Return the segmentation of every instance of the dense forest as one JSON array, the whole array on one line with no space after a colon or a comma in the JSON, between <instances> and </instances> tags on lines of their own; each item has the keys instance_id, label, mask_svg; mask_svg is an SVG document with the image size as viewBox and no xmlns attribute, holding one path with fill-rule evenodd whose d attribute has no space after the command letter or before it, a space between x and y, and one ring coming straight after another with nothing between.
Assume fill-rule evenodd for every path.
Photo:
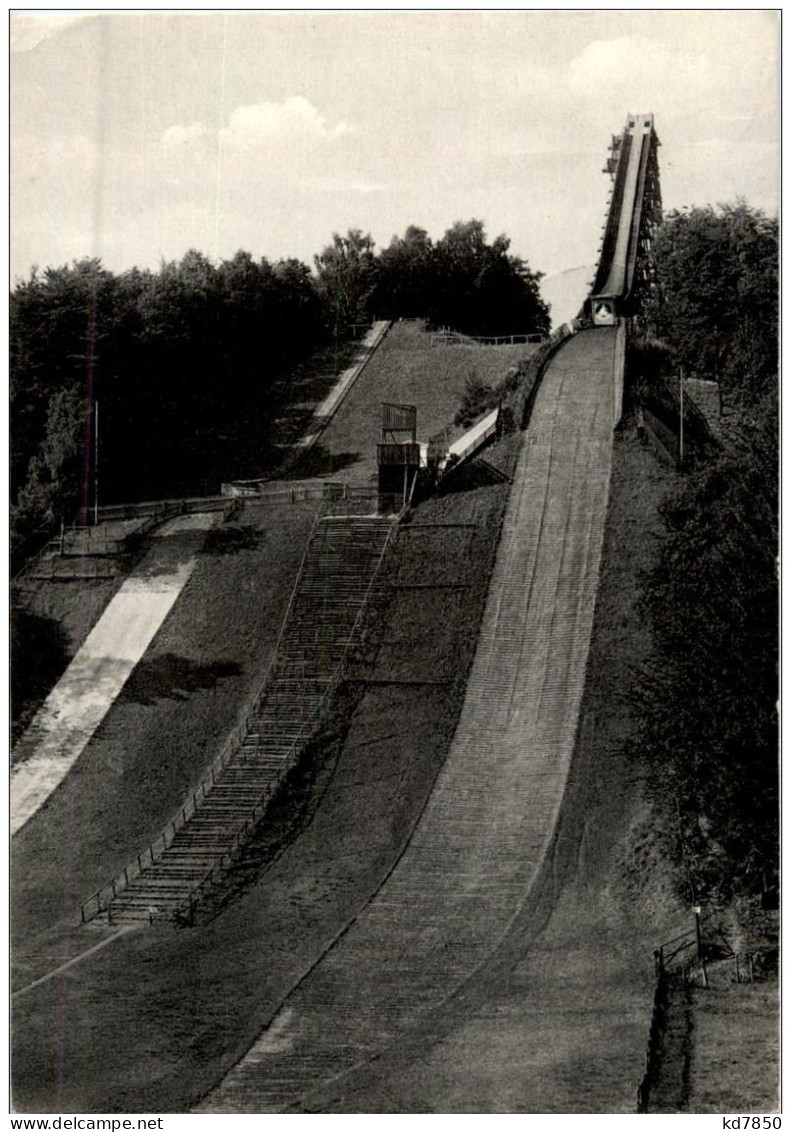
<instances>
[{"instance_id":1,"label":"dense forest","mask_svg":"<svg viewBox=\"0 0 791 1132\"><path fill-rule=\"evenodd\" d=\"M779 828L778 767L778 224L742 202L732 206L696 208L669 215L654 241L656 287L645 312L650 356L667 372L718 380L724 404L719 445L687 469L662 510L667 532L659 563L644 588L644 612L653 632L653 657L643 683L640 707L642 727L634 748L645 763L656 814L678 859L686 897L718 903L771 894L776 882Z\"/></svg>"},{"instance_id":2,"label":"dense forest","mask_svg":"<svg viewBox=\"0 0 791 1132\"><path fill-rule=\"evenodd\" d=\"M323 364L341 366L353 330L375 318L419 317L472 334L547 332L550 317L538 291L540 276L510 252L504 235L489 242L480 220L455 223L436 244L414 225L378 253L370 236L356 230L337 236L315 260L314 270L293 258L272 264L242 251L216 265L196 250L156 271L134 269L115 275L94 258L37 271L14 288L10 301L11 549L23 553L62 519L72 523L93 504L94 480L95 405L100 407L101 502L217 492L222 478L257 476L274 468L279 457L277 421L299 394L288 383L292 368L324 347Z\"/></svg>"}]
</instances>

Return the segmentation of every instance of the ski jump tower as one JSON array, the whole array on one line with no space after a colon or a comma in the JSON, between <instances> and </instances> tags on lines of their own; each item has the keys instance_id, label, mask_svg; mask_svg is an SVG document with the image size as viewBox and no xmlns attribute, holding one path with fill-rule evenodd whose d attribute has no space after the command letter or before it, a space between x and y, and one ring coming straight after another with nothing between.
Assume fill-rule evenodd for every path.
<instances>
[{"instance_id":1,"label":"ski jump tower","mask_svg":"<svg viewBox=\"0 0 791 1132\"><path fill-rule=\"evenodd\" d=\"M612 187L597 271L587 306L594 325L614 325L618 317L633 314L639 308L641 295L653 284L649 252L654 233L661 220L661 199L657 155L659 143L654 127L653 113L629 115L622 135L613 135L605 170L612 177Z\"/></svg>"}]
</instances>

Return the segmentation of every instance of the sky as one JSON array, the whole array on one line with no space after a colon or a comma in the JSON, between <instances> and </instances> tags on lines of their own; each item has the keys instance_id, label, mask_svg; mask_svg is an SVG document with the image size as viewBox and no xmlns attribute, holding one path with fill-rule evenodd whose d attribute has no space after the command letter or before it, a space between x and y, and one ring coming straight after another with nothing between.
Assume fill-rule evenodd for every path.
<instances>
[{"instance_id":1,"label":"sky","mask_svg":"<svg viewBox=\"0 0 791 1132\"><path fill-rule=\"evenodd\" d=\"M659 140L660 178L665 209L745 199L776 215L779 189L778 16L771 11L428 11L90 12L13 13L10 32L10 265L12 280L28 277L30 269L96 255L114 271L179 258L193 246L217 261L243 249L271 260L294 255L310 264L335 233L354 227L370 232L379 247L415 223L436 239L457 220L482 219L490 237L506 232L513 252L545 275L544 288L557 322L576 313L592 276L609 183L602 170L611 133L620 133L630 112L653 112Z\"/></svg>"}]
</instances>

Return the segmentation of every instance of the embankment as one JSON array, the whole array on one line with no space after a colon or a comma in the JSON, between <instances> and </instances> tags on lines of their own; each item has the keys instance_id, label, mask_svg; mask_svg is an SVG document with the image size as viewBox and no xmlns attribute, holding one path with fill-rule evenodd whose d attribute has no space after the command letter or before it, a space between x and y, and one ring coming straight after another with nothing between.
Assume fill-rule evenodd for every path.
<instances>
[{"instance_id":1,"label":"embankment","mask_svg":"<svg viewBox=\"0 0 791 1132\"><path fill-rule=\"evenodd\" d=\"M402 851L426 801L454 733L509 488L497 483L425 502L399 534L392 560L377 653L363 658L349 673L353 715L335 714L324 737L308 751L309 798L282 796L277 800L286 840L215 919L192 930L155 929L132 933L19 999L15 1008L14 1100L19 1111L185 1111L243 1055L289 993L381 884ZM34 900L52 901L52 886L42 876L24 904L31 910L20 985L53 966L52 953L67 956L97 937L68 924L76 908L67 891L61 895L63 920L48 932L36 922ZM218 612L231 639L240 632L240 620ZM79 855L65 872L71 886L82 867ZM203 613L205 630L218 633L210 606ZM209 564L223 567L235 561L230 552ZM68 1074L57 1076L57 1065L68 1064ZM170 629L186 633L183 621Z\"/></svg>"},{"instance_id":2,"label":"embankment","mask_svg":"<svg viewBox=\"0 0 791 1132\"><path fill-rule=\"evenodd\" d=\"M554 356L545 374L518 460L464 705L450 751L418 826L392 874L326 957L288 999L270 1027L200 1111L319 1111L386 1049L445 1007L462 986L477 978L518 919L525 913L554 836L574 743L592 625L608 491L612 437L613 334L600 331L580 334Z\"/></svg>"}]
</instances>

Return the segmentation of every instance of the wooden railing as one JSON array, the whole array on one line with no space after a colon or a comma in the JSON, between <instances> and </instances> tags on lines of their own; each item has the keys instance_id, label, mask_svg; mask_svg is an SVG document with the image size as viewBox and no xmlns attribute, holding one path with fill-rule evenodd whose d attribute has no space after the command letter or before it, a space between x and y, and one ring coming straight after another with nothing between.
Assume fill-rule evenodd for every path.
<instances>
[{"instance_id":1,"label":"wooden railing","mask_svg":"<svg viewBox=\"0 0 791 1132\"><path fill-rule=\"evenodd\" d=\"M471 336L448 330L444 330L431 334L431 347L452 346L496 346L530 344L539 344L545 340L545 336L539 333L529 333L500 336Z\"/></svg>"},{"instance_id":2,"label":"wooden railing","mask_svg":"<svg viewBox=\"0 0 791 1132\"><path fill-rule=\"evenodd\" d=\"M700 916L700 909L695 908L695 923L674 937L666 941L654 951L655 988L646 1054L645 1072L637 1092L637 1113L647 1113L652 1088L658 1078L665 1036L671 991L675 988L686 994L684 988L694 984L705 990L709 987L711 971L732 965L733 982L755 982L757 974L777 955L777 948L758 947L745 951L736 951L732 949L721 927L712 919Z\"/></svg>"}]
</instances>

